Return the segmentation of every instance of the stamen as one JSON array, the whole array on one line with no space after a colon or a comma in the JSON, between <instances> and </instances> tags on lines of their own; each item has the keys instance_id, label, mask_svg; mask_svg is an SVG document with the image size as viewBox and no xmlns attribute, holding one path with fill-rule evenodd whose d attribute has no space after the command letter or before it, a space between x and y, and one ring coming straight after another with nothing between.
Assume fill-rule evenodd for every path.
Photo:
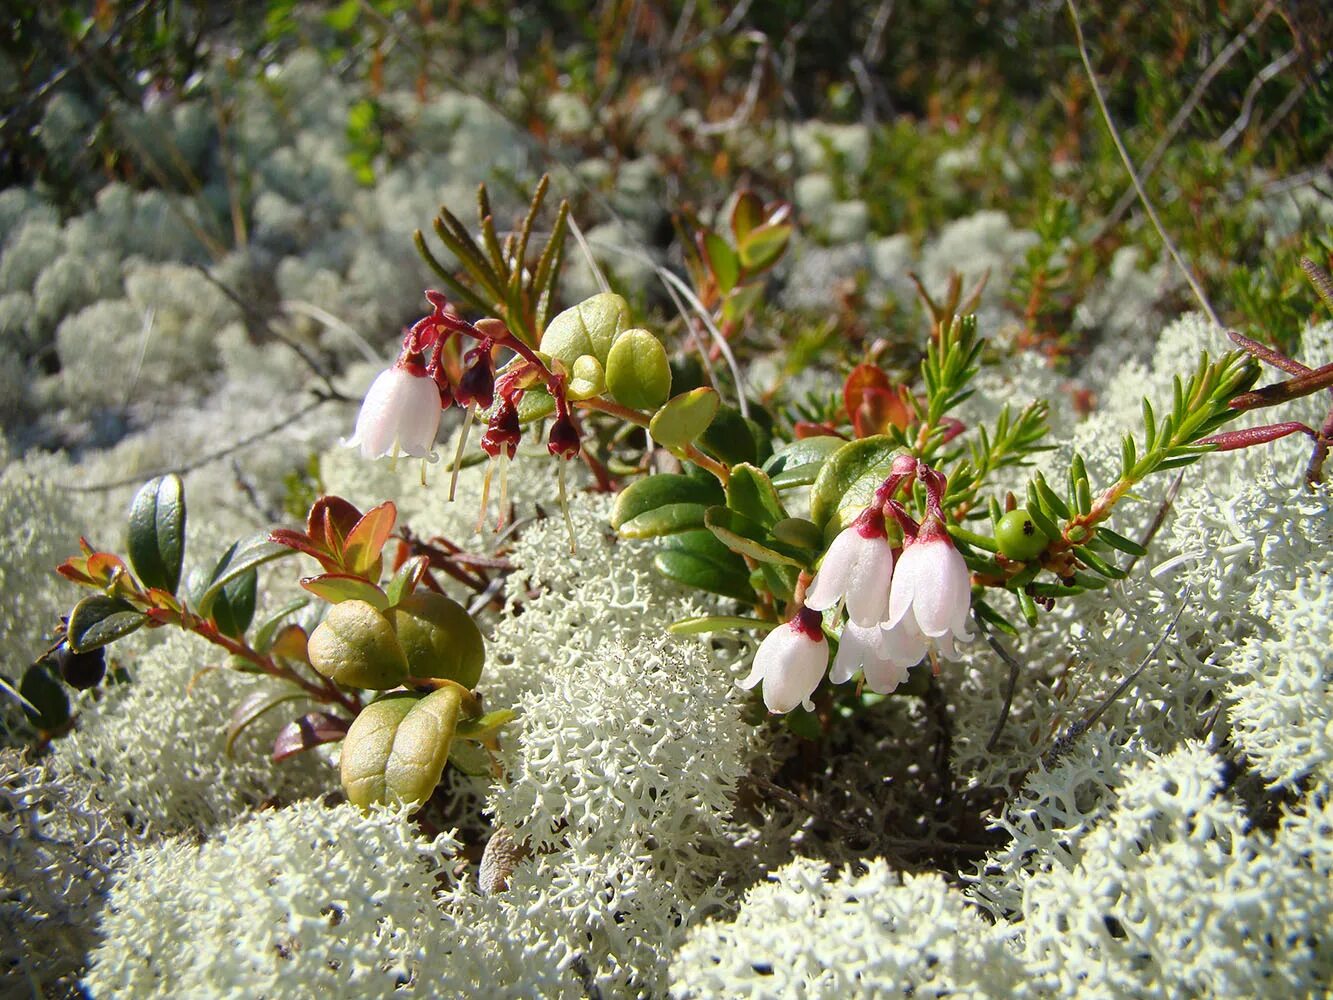
<instances>
[{"instance_id":1,"label":"stamen","mask_svg":"<svg viewBox=\"0 0 1333 1000\"><path fill-rule=\"evenodd\" d=\"M487 463L487 468L484 478L478 519L474 529L474 533L480 533L485 522L489 501L492 474L494 470L495 461L493 460Z\"/></svg>"},{"instance_id":2,"label":"stamen","mask_svg":"<svg viewBox=\"0 0 1333 1000\"><path fill-rule=\"evenodd\" d=\"M569 460L562 458L558 460L558 497L569 539L571 556L576 553L576 542L567 500L566 483L566 467Z\"/></svg>"},{"instance_id":3,"label":"stamen","mask_svg":"<svg viewBox=\"0 0 1333 1000\"><path fill-rule=\"evenodd\" d=\"M508 504L507 489L509 462L508 456L502 452L498 459L500 467L500 485L499 508L495 530L497 534L503 529L508 520Z\"/></svg>"},{"instance_id":4,"label":"stamen","mask_svg":"<svg viewBox=\"0 0 1333 1000\"><path fill-rule=\"evenodd\" d=\"M454 502L463 455L475 414L475 407L467 407L463 426L460 433L452 470L449 493L449 501Z\"/></svg>"}]
</instances>

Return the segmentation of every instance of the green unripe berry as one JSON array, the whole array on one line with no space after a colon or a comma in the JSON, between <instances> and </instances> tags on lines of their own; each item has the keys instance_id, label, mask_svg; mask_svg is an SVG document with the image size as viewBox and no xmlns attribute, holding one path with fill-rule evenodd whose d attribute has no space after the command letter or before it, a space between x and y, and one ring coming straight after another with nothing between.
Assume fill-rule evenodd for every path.
<instances>
[{"instance_id":1,"label":"green unripe berry","mask_svg":"<svg viewBox=\"0 0 1333 1000\"><path fill-rule=\"evenodd\" d=\"M671 372L666 352L661 342L648 330L634 329L623 332L611 346L605 370L607 388L615 401L634 409L655 410L669 399L671 384Z\"/></svg>"},{"instance_id":2,"label":"green unripe berry","mask_svg":"<svg viewBox=\"0 0 1333 1000\"><path fill-rule=\"evenodd\" d=\"M381 612L365 601L348 600L335 604L309 638L307 649L311 663L319 673L343 685L374 690L386 690L400 685L408 674L408 664L392 624Z\"/></svg>"},{"instance_id":3,"label":"green unripe berry","mask_svg":"<svg viewBox=\"0 0 1333 1000\"><path fill-rule=\"evenodd\" d=\"M444 595L424 590L407 596L393 611L397 637L407 660L411 676L449 679L471 690L481 677L484 661L484 642L480 630L462 606Z\"/></svg>"},{"instance_id":4,"label":"green unripe berry","mask_svg":"<svg viewBox=\"0 0 1333 1000\"><path fill-rule=\"evenodd\" d=\"M1027 561L1034 558L1044 551L1050 541L1035 523L1026 509L1019 508L1004 514L996 527L996 539L1001 553L1011 559Z\"/></svg>"}]
</instances>

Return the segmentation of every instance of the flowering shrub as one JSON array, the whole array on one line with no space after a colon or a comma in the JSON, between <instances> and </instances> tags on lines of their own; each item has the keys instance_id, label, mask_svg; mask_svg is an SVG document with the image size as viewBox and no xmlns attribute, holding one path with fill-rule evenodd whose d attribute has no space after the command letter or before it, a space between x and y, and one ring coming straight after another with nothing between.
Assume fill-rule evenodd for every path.
<instances>
[{"instance_id":1,"label":"flowering shrub","mask_svg":"<svg viewBox=\"0 0 1333 1000\"><path fill-rule=\"evenodd\" d=\"M1273 268L1302 291L1228 296L1222 315L1263 342L1179 310L1183 280L1135 246L1083 239L1106 174L1040 142L996 150L991 106L942 126L802 123L792 131L755 127L780 60L751 34L703 36L702 71L717 44L757 44L753 86L719 91L707 115L682 103L695 82L589 91L575 64L539 78L550 129L519 130L484 101L404 76L411 12L366 3L330 10L318 29L345 41L347 18L370 18L400 49L362 84L305 48L252 79L232 56L111 110L72 90L40 102L44 155L107 173L92 189L0 191L0 344L8 465L0 481L4 739L37 761L0 754L5 968L50 991L561 996L969 994L979 995L1316 993L1328 983L1328 585L1333 538L1326 473L1331 325L1278 326L1333 289L1314 241L1302 276L1289 255L1318 200L1304 185L1272 226ZM1194 242L1196 272L1211 293L1229 276ZM1277 192L1244 204L1267 219Z\"/></svg>"}]
</instances>

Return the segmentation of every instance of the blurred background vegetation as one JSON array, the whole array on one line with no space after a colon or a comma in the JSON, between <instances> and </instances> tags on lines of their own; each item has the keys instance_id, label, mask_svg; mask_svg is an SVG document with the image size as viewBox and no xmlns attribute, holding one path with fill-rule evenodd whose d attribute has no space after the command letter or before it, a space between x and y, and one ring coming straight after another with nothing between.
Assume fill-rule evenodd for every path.
<instances>
[{"instance_id":1,"label":"blurred background vegetation","mask_svg":"<svg viewBox=\"0 0 1333 1000\"><path fill-rule=\"evenodd\" d=\"M1023 261L1007 294L1033 335L1055 354L1077 348L1066 335L1074 309L1120 247L1141 246L1145 267L1162 253L1096 108L1063 2L839 2L664 0L506 3L356 0L316 5L288 0L234 5L116 0L60 4L10 0L0 35L0 186L36 185L67 213L81 211L108 180L189 193L210 161L228 171L229 92L206 67L257 80L295 48L317 49L331 73L362 88L348 115L349 158L361 182L373 185L378 167L410 153L392 108L378 99L389 89L408 89L425 103L443 89L461 89L491 103L543 145L553 164L600 156L614 167L635 158L647 140L661 151L663 129L674 133L660 162L671 212L718 205L739 185L788 198L795 180L790 162L745 155L745 134L773 136L808 118L865 126L869 140L867 161L832 171L836 194L865 202L872 232L923 237L947 221L994 208L1042 238ZM1079 5L1097 76L1149 193L1225 322L1278 342L1293 337L1317 304L1296 263L1303 253L1327 265L1331 239L1319 205L1332 197L1333 91L1328 75L1333 14L1318 0L1158 3L1085 1ZM152 149L119 122L123 109L160 101L197 102L212 120L211 142L188 155ZM74 151L42 141L60 95L78 96L85 141ZM245 234L243 197L217 229L235 241ZM572 96L583 117L557 120L550 97ZM695 115L645 116L648 99ZM1295 218L1269 232L1277 203ZM584 218L598 209L565 191ZM936 168L944 159L956 164L945 184ZM665 225L657 236L664 247L678 237Z\"/></svg>"}]
</instances>

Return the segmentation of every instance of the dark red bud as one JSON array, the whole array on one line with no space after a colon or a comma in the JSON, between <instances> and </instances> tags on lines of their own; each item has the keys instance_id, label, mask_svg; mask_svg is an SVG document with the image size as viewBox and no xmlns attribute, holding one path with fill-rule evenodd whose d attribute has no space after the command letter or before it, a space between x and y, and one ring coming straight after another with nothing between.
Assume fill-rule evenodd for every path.
<instances>
[{"instance_id":1,"label":"dark red bud","mask_svg":"<svg viewBox=\"0 0 1333 1000\"><path fill-rule=\"evenodd\" d=\"M481 446L486 453L495 458L503 448L509 458L514 458L518 443L521 438L521 426L517 412L506 399L492 418L486 431L481 438Z\"/></svg>"},{"instance_id":2,"label":"dark red bud","mask_svg":"<svg viewBox=\"0 0 1333 1000\"><path fill-rule=\"evenodd\" d=\"M454 397L462 407L466 407L475 403L480 409L489 409L494 401L495 391L495 379L488 351L477 358L464 370L454 391Z\"/></svg>"},{"instance_id":3,"label":"dark red bud","mask_svg":"<svg viewBox=\"0 0 1333 1000\"><path fill-rule=\"evenodd\" d=\"M571 417L567 414L561 414L552 424L548 439L548 449L551 454L565 458L573 458L578 454L581 444L580 435Z\"/></svg>"}]
</instances>

